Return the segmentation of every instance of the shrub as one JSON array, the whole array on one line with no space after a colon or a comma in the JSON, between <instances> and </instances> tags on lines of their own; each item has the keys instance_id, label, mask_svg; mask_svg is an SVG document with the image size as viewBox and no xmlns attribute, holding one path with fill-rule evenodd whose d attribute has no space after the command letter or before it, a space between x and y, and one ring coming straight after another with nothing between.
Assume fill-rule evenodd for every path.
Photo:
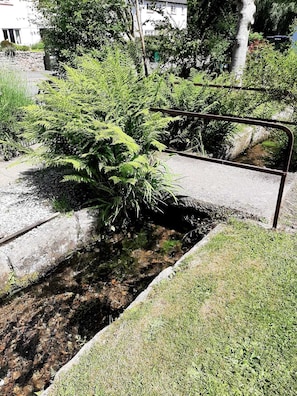
<instances>
[{"instance_id":1,"label":"shrub","mask_svg":"<svg viewBox=\"0 0 297 396\"><path fill-rule=\"evenodd\" d=\"M297 75L296 71L297 57L297 50L291 49L282 52L275 50L273 45L266 45L249 55L247 65L246 72L244 75L244 85L262 86L267 89L266 95L267 99L270 103L277 103L283 107L290 108L291 112L287 112L289 121L297 122ZM275 139L280 148L276 156L276 162L281 164L287 142L286 136L282 133L274 132ZM295 140L291 167L292 171L297 169L297 129L293 126L289 126L295 136Z\"/></svg>"},{"instance_id":2,"label":"shrub","mask_svg":"<svg viewBox=\"0 0 297 396\"><path fill-rule=\"evenodd\" d=\"M10 47L14 47L14 44L12 43L8 40L5 40L1 41L0 45L2 49L4 49Z\"/></svg>"},{"instance_id":3,"label":"shrub","mask_svg":"<svg viewBox=\"0 0 297 396\"><path fill-rule=\"evenodd\" d=\"M30 51L30 47L26 45L21 45L17 44L16 46L15 44L15 49L19 51Z\"/></svg>"},{"instance_id":4,"label":"shrub","mask_svg":"<svg viewBox=\"0 0 297 396\"><path fill-rule=\"evenodd\" d=\"M44 50L44 45L43 41L39 41L41 42L36 43L31 46L31 49L34 50L40 51Z\"/></svg>"},{"instance_id":5,"label":"shrub","mask_svg":"<svg viewBox=\"0 0 297 396\"><path fill-rule=\"evenodd\" d=\"M176 109L204 113L221 114L225 115L230 114L240 116L253 116L257 110L259 116L263 116L267 108L261 106L265 99L262 94L256 94L251 92L219 89L208 86L209 84L226 85L233 85L232 77L228 74L223 74L215 79L211 79L209 75L204 72L193 74L189 80L179 79L175 77L171 77L172 87L168 100L171 107ZM203 155L208 155L216 157L224 157L226 152L229 137L238 132L238 125L232 123L220 121L210 121L187 117L182 117L171 123L168 130L168 134L165 138L164 143L172 148L180 150L189 150L197 152ZM192 83L199 83L204 86L196 86Z\"/></svg>"},{"instance_id":6,"label":"shrub","mask_svg":"<svg viewBox=\"0 0 297 396\"><path fill-rule=\"evenodd\" d=\"M132 216L138 216L144 207L156 207L166 194L171 192L166 173L154 154L155 150L162 150L163 146L158 141L159 135L169 120L156 113L149 113L149 107L160 100L160 87L163 81L155 76L145 79L137 74L132 62L128 56L116 49L108 49L99 61L90 57L83 57L77 60L77 69L65 66L66 79L53 78L41 86L42 92L38 97L40 104L31 105L26 109L25 136L41 143L44 148L43 157L50 165L70 165L74 173L66 179L87 183L96 192L96 203L100 210L99 214L102 224L121 224Z\"/></svg>"}]
</instances>

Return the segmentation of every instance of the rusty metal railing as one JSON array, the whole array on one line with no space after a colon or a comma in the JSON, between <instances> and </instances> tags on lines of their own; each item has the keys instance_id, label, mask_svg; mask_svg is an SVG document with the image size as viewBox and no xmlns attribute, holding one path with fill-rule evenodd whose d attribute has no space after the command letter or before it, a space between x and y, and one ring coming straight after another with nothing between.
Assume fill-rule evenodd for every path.
<instances>
[{"instance_id":1,"label":"rusty metal railing","mask_svg":"<svg viewBox=\"0 0 297 396\"><path fill-rule=\"evenodd\" d=\"M279 170L268 168L264 168L252 165L234 162L215 158L209 158L183 152L180 152L172 150L165 150L168 152L175 153L183 156L226 165L270 174L277 175L281 177L278 194L273 221L273 228L277 228L278 219L284 190L285 183L291 159L294 140L293 132L286 126L271 120L260 120L252 118L230 116L223 115L207 114L170 109L154 108L149 109L154 112L159 112L173 116L179 116L204 119L209 120L225 121L233 123L237 123L250 125L254 125L278 129L286 133L288 140L284 160L283 169Z\"/></svg>"},{"instance_id":2,"label":"rusty metal railing","mask_svg":"<svg viewBox=\"0 0 297 396\"><path fill-rule=\"evenodd\" d=\"M286 90L283 90L275 88L255 87L247 87L230 85L218 84L211 84L193 83L194 86L196 86L208 88L229 89L243 91L252 91L256 92L273 93L277 93L285 95L290 95L290 91ZM175 84L179 84L179 82L175 82Z\"/></svg>"}]
</instances>

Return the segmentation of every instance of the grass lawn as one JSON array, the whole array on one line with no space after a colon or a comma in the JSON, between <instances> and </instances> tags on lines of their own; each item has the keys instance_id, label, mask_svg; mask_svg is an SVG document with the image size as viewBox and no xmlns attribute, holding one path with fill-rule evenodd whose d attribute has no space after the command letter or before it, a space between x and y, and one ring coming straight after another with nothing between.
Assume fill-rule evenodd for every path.
<instances>
[{"instance_id":1,"label":"grass lawn","mask_svg":"<svg viewBox=\"0 0 297 396\"><path fill-rule=\"evenodd\" d=\"M100 341L90 349L72 369L61 375L48 395L63 396L100 396L106 395L145 396L238 395L278 395L297 395L297 236L265 229L244 223L231 222L206 245L188 257L172 279L159 284L146 301L127 311L102 334Z\"/></svg>"}]
</instances>

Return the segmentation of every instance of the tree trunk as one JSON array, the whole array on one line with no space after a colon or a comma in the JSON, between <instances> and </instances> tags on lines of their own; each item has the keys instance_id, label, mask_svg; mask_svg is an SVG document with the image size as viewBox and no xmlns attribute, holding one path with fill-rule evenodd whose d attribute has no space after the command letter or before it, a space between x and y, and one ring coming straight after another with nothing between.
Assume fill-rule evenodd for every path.
<instances>
[{"instance_id":1,"label":"tree trunk","mask_svg":"<svg viewBox=\"0 0 297 396\"><path fill-rule=\"evenodd\" d=\"M242 0L238 2L239 12L239 18L238 22L237 33L235 43L233 49L233 53L231 66L231 70L234 74L239 83L240 83L243 72L245 65L248 46L248 42L249 34L251 26L254 22L254 15L256 11L255 0Z\"/></svg>"},{"instance_id":2,"label":"tree trunk","mask_svg":"<svg viewBox=\"0 0 297 396\"><path fill-rule=\"evenodd\" d=\"M144 38L142 24L140 10L139 5L139 1L137 0L135 0L136 19L137 19L138 30L140 38L142 50L143 60L144 72L146 77L148 77L149 73L149 68L148 63Z\"/></svg>"}]
</instances>

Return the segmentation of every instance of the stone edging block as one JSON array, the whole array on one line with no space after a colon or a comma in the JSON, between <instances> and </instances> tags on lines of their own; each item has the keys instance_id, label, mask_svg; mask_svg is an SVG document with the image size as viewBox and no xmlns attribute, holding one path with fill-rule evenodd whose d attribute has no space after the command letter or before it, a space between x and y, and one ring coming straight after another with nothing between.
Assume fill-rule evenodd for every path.
<instances>
[{"instance_id":1,"label":"stone edging block","mask_svg":"<svg viewBox=\"0 0 297 396\"><path fill-rule=\"evenodd\" d=\"M205 245L210 241L213 237L224 229L224 225L219 224L205 237L200 241L177 261L174 266L164 269L149 285L125 310L131 309L138 305L146 300L155 285L156 285L162 281L172 278L179 268L187 259L191 259L192 256ZM55 377L54 381L59 380L59 376L63 373L71 369L73 365L79 364L80 358L84 355L91 349L94 344L101 341L102 337L106 332L112 324L107 326L97 333L90 341L86 343L78 353L66 364L58 371ZM40 395L43 396L50 396L49 392L53 389L54 382ZM198 258L193 259L188 264L192 267L200 264L199 256Z\"/></svg>"},{"instance_id":2,"label":"stone edging block","mask_svg":"<svg viewBox=\"0 0 297 396\"><path fill-rule=\"evenodd\" d=\"M57 265L71 253L90 242L95 238L95 218L87 209L76 212L71 215L61 215L46 223L35 228L23 235L0 247L0 294L9 287L9 280L12 275L16 283L26 284L29 281L39 277Z\"/></svg>"}]
</instances>

